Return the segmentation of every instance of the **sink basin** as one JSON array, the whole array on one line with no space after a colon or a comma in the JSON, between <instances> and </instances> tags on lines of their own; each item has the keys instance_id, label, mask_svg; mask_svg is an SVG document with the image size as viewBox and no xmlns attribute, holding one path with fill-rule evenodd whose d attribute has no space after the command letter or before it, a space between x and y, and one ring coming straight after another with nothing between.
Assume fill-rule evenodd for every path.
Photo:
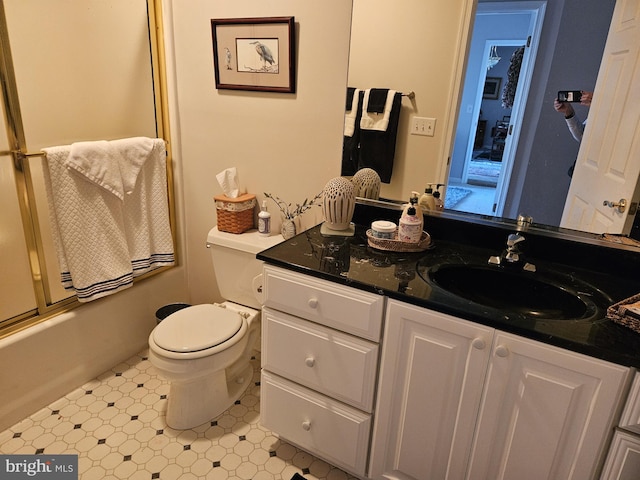
<instances>
[{"instance_id":1,"label":"sink basin","mask_svg":"<svg viewBox=\"0 0 640 480\"><path fill-rule=\"evenodd\" d=\"M583 284L576 290L576 280L563 282L559 276L547 277L536 273L508 270L494 266L450 264L452 265L441 265L421 271L420 276L428 275L429 279L423 278L426 282L432 283L453 294L480 305L501 310L505 313L520 314L531 318L551 320L573 320L594 318L600 311L594 299L603 296L600 292Z\"/></svg>"}]
</instances>

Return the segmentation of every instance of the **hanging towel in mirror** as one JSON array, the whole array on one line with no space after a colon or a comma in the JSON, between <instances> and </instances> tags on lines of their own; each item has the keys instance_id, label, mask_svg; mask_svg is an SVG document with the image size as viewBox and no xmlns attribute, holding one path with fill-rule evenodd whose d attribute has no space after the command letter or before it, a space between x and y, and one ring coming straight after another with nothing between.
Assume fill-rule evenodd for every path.
<instances>
[{"instance_id":1,"label":"hanging towel in mirror","mask_svg":"<svg viewBox=\"0 0 640 480\"><path fill-rule=\"evenodd\" d=\"M360 142L358 164L358 170L364 168L371 168L377 172L382 183L390 183L395 155L397 132L401 108L402 94L389 89L384 113L380 114L365 113L364 99L360 133ZM365 128L365 115L367 115L370 123ZM371 116L384 117L379 120L371 120Z\"/></svg>"},{"instance_id":2,"label":"hanging towel in mirror","mask_svg":"<svg viewBox=\"0 0 640 480\"><path fill-rule=\"evenodd\" d=\"M341 175L346 176L351 176L355 174L357 170L359 154L360 130L359 126L362 110L363 91L352 87L348 87L347 92L347 100L344 129L342 164Z\"/></svg>"},{"instance_id":3,"label":"hanging towel in mirror","mask_svg":"<svg viewBox=\"0 0 640 480\"><path fill-rule=\"evenodd\" d=\"M401 100L401 95L393 90L385 89L365 89L362 108L362 114L359 127L363 130L369 130L386 131L389 123L394 100L397 95ZM378 105L374 106L374 110L380 110L380 112L369 110L372 92L378 99ZM381 95L384 97L384 105L382 109L379 108L379 99Z\"/></svg>"}]
</instances>

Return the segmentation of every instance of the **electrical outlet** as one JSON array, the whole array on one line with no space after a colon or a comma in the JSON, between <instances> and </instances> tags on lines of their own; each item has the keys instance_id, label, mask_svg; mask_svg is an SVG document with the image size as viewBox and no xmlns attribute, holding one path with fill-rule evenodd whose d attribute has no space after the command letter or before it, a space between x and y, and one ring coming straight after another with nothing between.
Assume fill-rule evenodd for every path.
<instances>
[{"instance_id":1,"label":"electrical outlet","mask_svg":"<svg viewBox=\"0 0 640 480\"><path fill-rule=\"evenodd\" d=\"M434 136L436 119L432 118L421 117L413 116L412 123L411 134L414 135L430 136Z\"/></svg>"}]
</instances>

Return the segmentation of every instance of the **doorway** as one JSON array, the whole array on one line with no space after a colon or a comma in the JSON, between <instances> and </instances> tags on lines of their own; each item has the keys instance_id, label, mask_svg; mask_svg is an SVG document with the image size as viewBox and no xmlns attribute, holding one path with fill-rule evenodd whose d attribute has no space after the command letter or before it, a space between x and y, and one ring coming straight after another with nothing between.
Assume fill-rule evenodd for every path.
<instances>
[{"instance_id":1,"label":"doorway","mask_svg":"<svg viewBox=\"0 0 640 480\"><path fill-rule=\"evenodd\" d=\"M448 192L456 190L465 195L466 201L444 207L465 212L496 216L502 215L511 173L532 72L546 2L526 2L479 3L476 15L461 103L449 175ZM513 75L514 67L519 71L519 75ZM507 100L503 101L505 87Z\"/></svg>"}]
</instances>

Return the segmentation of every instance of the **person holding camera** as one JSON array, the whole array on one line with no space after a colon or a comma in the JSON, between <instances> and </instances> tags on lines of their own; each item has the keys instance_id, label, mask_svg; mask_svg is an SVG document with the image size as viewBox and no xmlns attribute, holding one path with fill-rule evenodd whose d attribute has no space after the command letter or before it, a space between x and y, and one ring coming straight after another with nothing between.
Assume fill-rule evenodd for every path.
<instances>
[{"instance_id":1,"label":"person holding camera","mask_svg":"<svg viewBox=\"0 0 640 480\"><path fill-rule=\"evenodd\" d=\"M568 128L575 140L581 142L584 131L584 128L586 124L586 120L583 122L577 117L574 109L569 101L562 101L557 98L554 101L554 106L555 110L564 115ZM581 105L590 106L594 92L580 91L581 95L580 94L579 102Z\"/></svg>"},{"instance_id":2,"label":"person holding camera","mask_svg":"<svg viewBox=\"0 0 640 480\"><path fill-rule=\"evenodd\" d=\"M581 142L587 120L585 119L582 123L580 120L571 104L572 98L564 102L557 98L554 101L554 109L563 114L568 128L571 134L577 142ZM580 90L579 103L588 107L592 103L593 92L581 91ZM574 162L567 172L570 177L572 177L575 166L575 160ZM563 99L567 98L565 95Z\"/></svg>"}]
</instances>

